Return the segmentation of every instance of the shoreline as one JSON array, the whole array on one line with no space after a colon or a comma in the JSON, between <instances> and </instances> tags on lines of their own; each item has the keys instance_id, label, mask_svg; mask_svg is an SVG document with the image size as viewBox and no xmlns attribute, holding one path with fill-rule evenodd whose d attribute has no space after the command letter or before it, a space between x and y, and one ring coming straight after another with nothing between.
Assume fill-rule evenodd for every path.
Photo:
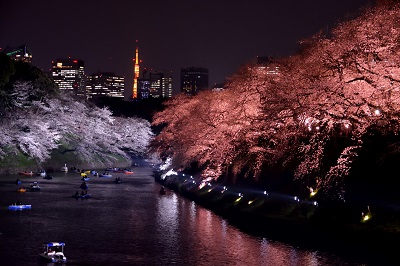
<instances>
[{"instance_id":1,"label":"shoreline","mask_svg":"<svg viewBox=\"0 0 400 266\"><path fill-rule=\"evenodd\" d=\"M400 213L395 213L379 210L374 211L375 216L369 222L361 222L360 212L356 214L353 208L344 209L344 205L337 206L320 204L315 206L292 202L272 200L270 194L268 201L265 197L243 194L225 194L223 190L214 187L198 189L194 181L190 181L190 177L181 178L177 175L171 175L162 179L160 173L155 173L154 177L157 182L178 194L212 211L226 220L231 224L244 232L252 235L286 243L308 249L340 254L345 257L365 257L369 264L391 265L396 261L400 261L397 255L397 244L400 239L400 233L396 217L391 221L392 215L398 215L400 220Z\"/></svg>"}]
</instances>

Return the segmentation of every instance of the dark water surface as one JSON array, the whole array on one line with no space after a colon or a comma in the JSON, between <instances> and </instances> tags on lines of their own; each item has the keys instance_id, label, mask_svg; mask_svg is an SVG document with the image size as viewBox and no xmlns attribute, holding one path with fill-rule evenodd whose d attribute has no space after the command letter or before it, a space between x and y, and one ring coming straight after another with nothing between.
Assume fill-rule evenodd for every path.
<instances>
[{"instance_id":1,"label":"dark water surface","mask_svg":"<svg viewBox=\"0 0 400 266\"><path fill-rule=\"evenodd\" d=\"M92 197L88 199L76 199L71 197L78 189L82 182L78 173L52 173L53 179L48 181L37 176L29 177L14 175L0 176L0 266L17 265L53 265L41 260L38 254L42 251L42 244L50 241L66 243L65 252L69 265L239 265L367 265L346 260L335 255L314 250L305 250L268 239L249 235L230 225L223 219L212 212L170 191L165 195L159 195L160 184L155 183L151 167L136 167L133 175L115 174L112 179L92 177L87 181ZM41 191L20 193L15 192L19 186L14 183L18 177L27 188L31 181L40 181ZM19 199L23 203L32 205L32 210L9 211L7 206ZM116 185L113 181L116 176L122 177L122 183Z\"/></svg>"}]
</instances>

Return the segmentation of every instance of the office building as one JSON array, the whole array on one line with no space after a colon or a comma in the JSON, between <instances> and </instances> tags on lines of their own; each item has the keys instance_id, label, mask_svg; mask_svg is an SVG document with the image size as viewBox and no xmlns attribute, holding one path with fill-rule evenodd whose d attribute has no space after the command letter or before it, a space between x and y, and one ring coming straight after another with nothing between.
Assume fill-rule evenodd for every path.
<instances>
[{"instance_id":1,"label":"office building","mask_svg":"<svg viewBox=\"0 0 400 266\"><path fill-rule=\"evenodd\" d=\"M86 81L86 93L88 99L92 98L106 96L104 97L109 97L124 98L124 88L125 78L122 76L118 76L111 72L100 72L95 74L87 76Z\"/></svg>"},{"instance_id":2,"label":"office building","mask_svg":"<svg viewBox=\"0 0 400 266\"><path fill-rule=\"evenodd\" d=\"M72 59L58 59L52 62L52 75L55 82L59 87L62 90L70 91L73 95L86 99L87 97L85 84L84 61L82 60Z\"/></svg>"},{"instance_id":3,"label":"office building","mask_svg":"<svg viewBox=\"0 0 400 266\"><path fill-rule=\"evenodd\" d=\"M210 88L209 87L208 82L209 82L208 71L208 69L199 67L190 67L186 68L182 68L181 71L181 92L190 95L194 95L198 93L199 91Z\"/></svg>"},{"instance_id":4,"label":"office building","mask_svg":"<svg viewBox=\"0 0 400 266\"><path fill-rule=\"evenodd\" d=\"M156 71L150 71L148 74L146 70L143 75L143 78L138 80L138 90L139 98L168 98L172 97L172 77L164 77L164 73Z\"/></svg>"}]
</instances>

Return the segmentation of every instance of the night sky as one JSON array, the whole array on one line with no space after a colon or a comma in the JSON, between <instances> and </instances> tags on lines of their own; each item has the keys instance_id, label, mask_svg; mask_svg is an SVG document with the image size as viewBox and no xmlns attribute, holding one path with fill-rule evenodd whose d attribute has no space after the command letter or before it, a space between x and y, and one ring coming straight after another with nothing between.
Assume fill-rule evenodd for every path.
<instances>
[{"instance_id":1,"label":"night sky","mask_svg":"<svg viewBox=\"0 0 400 266\"><path fill-rule=\"evenodd\" d=\"M237 71L240 66L260 56L284 57L296 52L298 40L312 36L320 30L329 28L357 11L362 7L375 1L371 0L284 0L274 1L260 0L252 1L212 0L191 1L173 0L115 0L111 1L95 0L68 0L63 1L35 0L1 0L0 5L0 46L3 50L8 46L14 47L25 44L33 54L33 64L46 71L50 69L52 60L69 57L85 61L86 74L102 71L113 72L126 78L126 88L131 88L133 81L133 61L137 39L139 47L139 57L142 61L140 69L146 68L173 74L174 93L179 92L180 68L193 66L209 68L210 86L222 82Z\"/></svg>"}]
</instances>

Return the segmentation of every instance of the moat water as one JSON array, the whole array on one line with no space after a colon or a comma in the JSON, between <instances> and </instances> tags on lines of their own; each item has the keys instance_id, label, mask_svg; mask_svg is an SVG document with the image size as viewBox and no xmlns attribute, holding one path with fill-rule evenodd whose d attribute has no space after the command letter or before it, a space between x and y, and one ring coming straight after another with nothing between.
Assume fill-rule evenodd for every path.
<instances>
[{"instance_id":1,"label":"moat water","mask_svg":"<svg viewBox=\"0 0 400 266\"><path fill-rule=\"evenodd\" d=\"M64 173L60 172L52 173L53 179L48 181L37 176L30 177L14 175L0 176L0 265L52 265L39 257L44 242L65 242L65 254L70 265L228 265L369 265L361 259L350 259L333 254L316 250L305 249L265 238L249 235L230 224L221 217L189 200L168 190L165 196L159 194L160 184L155 182L150 166L133 168L134 175L113 174L113 178L102 178L90 176L88 183L91 198L85 199L72 198L82 182L79 174L74 172ZM41 187L40 191L20 193L16 190L21 186L14 183L18 177L27 188L30 182L38 181ZM32 205L31 210L9 211L7 206L17 201ZM122 183L118 184L114 183L114 177L122 177Z\"/></svg>"}]
</instances>

